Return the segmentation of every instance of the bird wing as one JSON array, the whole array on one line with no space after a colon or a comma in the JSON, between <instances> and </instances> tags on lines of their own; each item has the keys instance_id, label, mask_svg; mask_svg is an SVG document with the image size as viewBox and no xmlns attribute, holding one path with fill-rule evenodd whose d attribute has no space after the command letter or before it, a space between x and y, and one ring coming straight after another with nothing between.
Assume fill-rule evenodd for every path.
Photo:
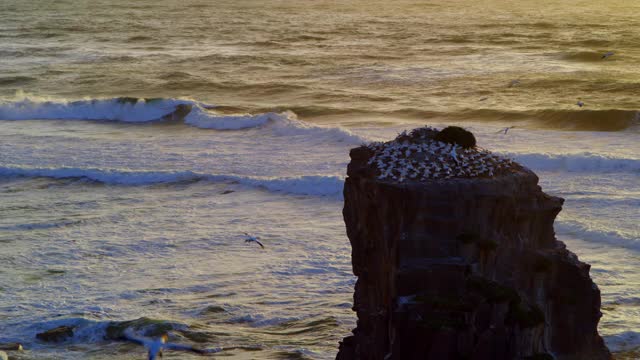
<instances>
[{"instance_id":1,"label":"bird wing","mask_svg":"<svg viewBox=\"0 0 640 360\"><path fill-rule=\"evenodd\" d=\"M147 339L140 337L136 336L133 332L129 330L125 330L122 337L125 340L136 343L140 345L142 345L148 348L151 342Z\"/></svg>"},{"instance_id":2,"label":"bird wing","mask_svg":"<svg viewBox=\"0 0 640 360\"><path fill-rule=\"evenodd\" d=\"M262 248L264 249L265 247L264 246L260 241L256 240L254 241L259 244L261 247Z\"/></svg>"}]
</instances>

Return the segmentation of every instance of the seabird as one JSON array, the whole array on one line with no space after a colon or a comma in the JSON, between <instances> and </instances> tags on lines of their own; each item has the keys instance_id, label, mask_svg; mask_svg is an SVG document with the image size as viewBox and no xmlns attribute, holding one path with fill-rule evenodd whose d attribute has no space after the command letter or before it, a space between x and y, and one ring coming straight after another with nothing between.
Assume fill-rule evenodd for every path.
<instances>
[{"instance_id":1,"label":"seabird","mask_svg":"<svg viewBox=\"0 0 640 360\"><path fill-rule=\"evenodd\" d=\"M577 106L582 107L584 106L584 102L580 101L579 100L576 104Z\"/></svg>"},{"instance_id":2,"label":"seabird","mask_svg":"<svg viewBox=\"0 0 640 360\"><path fill-rule=\"evenodd\" d=\"M503 132L503 136L505 134L507 134L508 130L517 127L515 126L509 126L511 127L507 127L501 130L497 131L497 133Z\"/></svg>"},{"instance_id":3,"label":"seabird","mask_svg":"<svg viewBox=\"0 0 640 360\"><path fill-rule=\"evenodd\" d=\"M254 236L251 235L245 232L244 234L246 235L245 243L255 242L259 245L264 249L264 245L259 241L260 237Z\"/></svg>"},{"instance_id":4,"label":"seabird","mask_svg":"<svg viewBox=\"0 0 640 360\"><path fill-rule=\"evenodd\" d=\"M168 334L163 334L160 338L156 339L137 337L128 331L125 331L124 338L129 341L145 346L148 350L148 360L156 360L159 356L161 359L163 350L170 350L187 351L202 354L217 352L222 351L218 347L217 349L205 350L197 349L189 346L169 343L167 342L168 338Z\"/></svg>"},{"instance_id":5,"label":"seabird","mask_svg":"<svg viewBox=\"0 0 640 360\"><path fill-rule=\"evenodd\" d=\"M602 55L601 59L605 59L609 58L609 57L614 55L615 53L611 51L608 52Z\"/></svg>"},{"instance_id":6,"label":"seabird","mask_svg":"<svg viewBox=\"0 0 640 360\"><path fill-rule=\"evenodd\" d=\"M456 150L455 152L456 148L454 147L453 147L450 153L450 154L456 163L457 164L459 164L459 161L457 157Z\"/></svg>"}]
</instances>

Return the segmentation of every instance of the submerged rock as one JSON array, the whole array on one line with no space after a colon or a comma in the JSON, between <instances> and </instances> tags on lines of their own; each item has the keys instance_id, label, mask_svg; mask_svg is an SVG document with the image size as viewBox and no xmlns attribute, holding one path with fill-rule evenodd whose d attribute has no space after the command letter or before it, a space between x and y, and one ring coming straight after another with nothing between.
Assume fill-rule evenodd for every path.
<instances>
[{"instance_id":1,"label":"submerged rock","mask_svg":"<svg viewBox=\"0 0 640 360\"><path fill-rule=\"evenodd\" d=\"M9 351L21 351L24 349L23 348L22 344L18 343L0 343L0 350Z\"/></svg>"},{"instance_id":2,"label":"submerged rock","mask_svg":"<svg viewBox=\"0 0 640 360\"><path fill-rule=\"evenodd\" d=\"M61 342L66 340L69 338L73 337L74 331L73 333L74 328L67 326L61 326L56 328L39 333L36 336L36 338L42 341L47 342Z\"/></svg>"},{"instance_id":3,"label":"submerged rock","mask_svg":"<svg viewBox=\"0 0 640 360\"><path fill-rule=\"evenodd\" d=\"M358 278L355 288L353 308L358 318L357 328L340 345L338 360L441 359L497 360L518 359L611 359L610 354L597 331L600 314L600 292L589 276L589 265L582 262L554 237L553 222L563 205L563 199L545 194L538 185L538 177L528 169L514 162L503 162L504 166L490 175L410 178L380 177L380 167L372 159L384 145L353 148L344 189L345 204L343 214L352 248L353 271ZM400 135L398 140L427 149L440 149L429 144L439 132L430 129L411 132L421 136ZM423 161L449 161L440 155L422 154Z\"/></svg>"}]
</instances>

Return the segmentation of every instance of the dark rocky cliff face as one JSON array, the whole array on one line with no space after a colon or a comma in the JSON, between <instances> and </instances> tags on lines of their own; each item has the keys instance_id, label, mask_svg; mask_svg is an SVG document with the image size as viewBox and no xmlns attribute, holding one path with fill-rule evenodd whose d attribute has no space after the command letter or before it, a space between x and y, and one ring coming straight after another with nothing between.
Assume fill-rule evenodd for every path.
<instances>
[{"instance_id":1,"label":"dark rocky cliff face","mask_svg":"<svg viewBox=\"0 0 640 360\"><path fill-rule=\"evenodd\" d=\"M402 181L380 178L369 160L373 155L370 147L352 149L344 193L345 204L343 214L352 248L353 271L358 278L355 288L354 307L359 321L353 335L342 340L337 359L402 359L532 359L611 359L610 355L596 329L600 316L600 292L589 276L589 265L582 262L554 237L553 222L563 203L563 199L545 194L538 185L538 178L533 172L516 164L508 171L494 176Z\"/></svg>"}]
</instances>

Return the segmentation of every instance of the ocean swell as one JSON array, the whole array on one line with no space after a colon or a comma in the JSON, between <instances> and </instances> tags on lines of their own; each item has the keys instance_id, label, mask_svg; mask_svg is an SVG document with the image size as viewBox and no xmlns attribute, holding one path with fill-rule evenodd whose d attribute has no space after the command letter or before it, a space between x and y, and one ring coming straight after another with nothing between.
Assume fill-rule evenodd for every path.
<instances>
[{"instance_id":1,"label":"ocean swell","mask_svg":"<svg viewBox=\"0 0 640 360\"><path fill-rule=\"evenodd\" d=\"M509 157L530 168L537 171L587 172L605 173L616 172L627 172L640 174L640 159L618 158L602 155L590 153L564 154L524 153L503 153L502 155Z\"/></svg>"},{"instance_id":2,"label":"ocean swell","mask_svg":"<svg viewBox=\"0 0 640 360\"><path fill-rule=\"evenodd\" d=\"M274 192L301 195L341 197L344 180L338 176L323 176L319 175L311 176L281 177L276 178L270 177L256 177L236 175L212 174L197 173L190 171L135 171L104 169L69 168L65 167L55 168L0 167L0 177L42 177L58 179L64 179L71 178L84 179L110 185L139 186L161 184L169 184L190 181L229 182Z\"/></svg>"},{"instance_id":3,"label":"ocean swell","mask_svg":"<svg viewBox=\"0 0 640 360\"><path fill-rule=\"evenodd\" d=\"M578 108L577 104L574 109L547 109L522 111L491 109L469 109L456 112L443 112L412 108L407 108L393 111L387 114L414 119L431 119L435 118L448 119L459 121L478 121L485 122L490 121L511 122L528 121L532 126L562 130L585 131L622 131L632 128L640 127L640 112L635 110L613 109L594 110L586 108L590 105L586 103L585 108Z\"/></svg>"},{"instance_id":4,"label":"ocean swell","mask_svg":"<svg viewBox=\"0 0 640 360\"><path fill-rule=\"evenodd\" d=\"M0 120L78 120L113 121L135 123L142 123L158 121L182 121L188 125L202 129L225 130L237 130L270 126L276 134L284 136L299 135L325 136L335 141L359 144L367 142L367 139L351 133L346 129L313 125L298 119L295 113L286 111L280 113L268 112L257 114L246 114L232 115L215 113L216 106L192 100L183 99L141 98L124 97L105 99L91 99L74 101L60 100L50 100L26 97L15 101L0 100Z\"/></svg>"}]
</instances>

